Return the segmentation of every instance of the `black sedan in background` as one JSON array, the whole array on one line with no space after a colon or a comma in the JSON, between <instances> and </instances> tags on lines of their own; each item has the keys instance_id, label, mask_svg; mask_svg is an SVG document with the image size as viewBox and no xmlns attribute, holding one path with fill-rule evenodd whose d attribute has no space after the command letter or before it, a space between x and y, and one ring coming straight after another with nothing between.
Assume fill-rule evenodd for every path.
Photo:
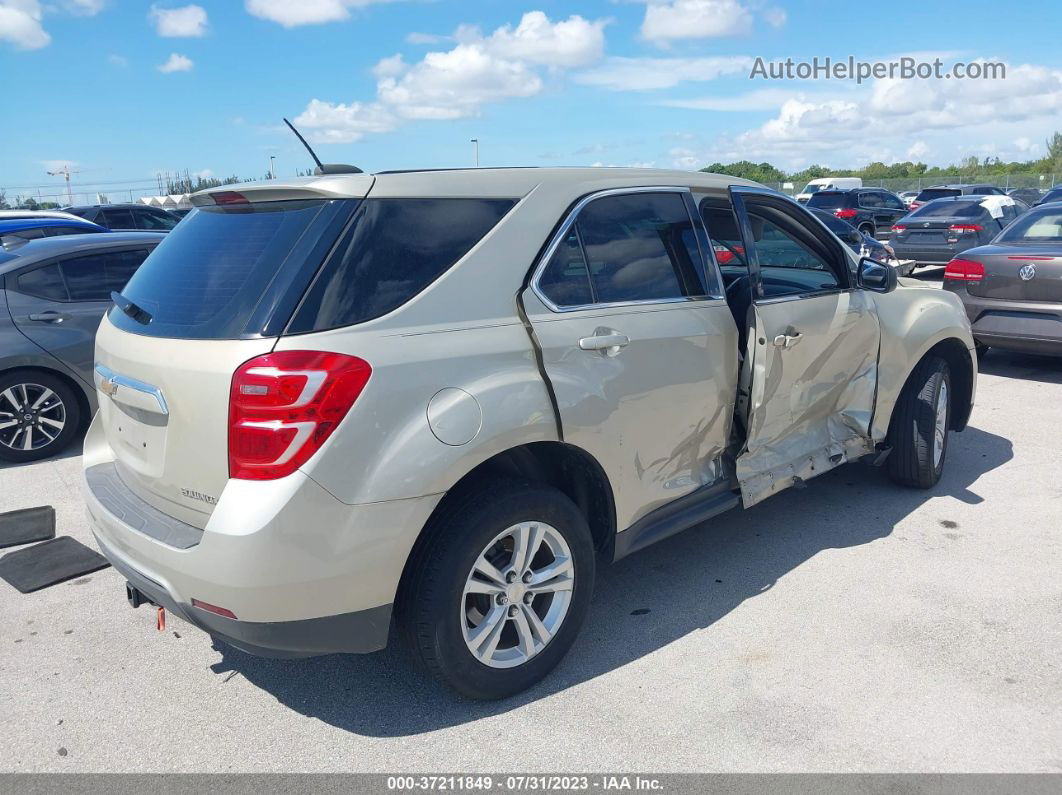
<instances>
[{"instance_id":1,"label":"black sedan in background","mask_svg":"<svg viewBox=\"0 0 1062 795\"><path fill-rule=\"evenodd\" d=\"M1026 205L1006 196L966 195L933 200L900 219L892 228L889 241L899 259L915 261L916 266L944 265L962 251L987 243L1008 225L1028 209Z\"/></svg>"},{"instance_id":2,"label":"black sedan in background","mask_svg":"<svg viewBox=\"0 0 1062 795\"><path fill-rule=\"evenodd\" d=\"M1052 187L1037 203L1037 206L1050 203L1058 202L1062 201L1062 186Z\"/></svg>"},{"instance_id":3,"label":"black sedan in background","mask_svg":"<svg viewBox=\"0 0 1062 795\"><path fill-rule=\"evenodd\" d=\"M100 205L65 207L65 211L105 227L113 231L150 231L167 232L175 227L180 219L163 209L140 204L108 204Z\"/></svg>"},{"instance_id":4,"label":"black sedan in background","mask_svg":"<svg viewBox=\"0 0 1062 795\"><path fill-rule=\"evenodd\" d=\"M0 460L26 462L54 455L70 444L95 410L95 389L93 380L94 338L101 319L111 304L110 292L120 291L145 258L166 236L160 233L137 232L69 235L31 240L10 240L0 246Z\"/></svg>"},{"instance_id":5,"label":"black sedan in background","mask_svg":"<svg viewBox=\"0 0 1062 795\"><path fill-rule=\"evenodd\" d=\"M1034 208L1012 224L989 244L967 250L949 262L945 269L943 287L961 298L970 320L974 337L980 352L995 347L1030 353L1062 355L1062 202Z\"/></svg>"}]
</instances>

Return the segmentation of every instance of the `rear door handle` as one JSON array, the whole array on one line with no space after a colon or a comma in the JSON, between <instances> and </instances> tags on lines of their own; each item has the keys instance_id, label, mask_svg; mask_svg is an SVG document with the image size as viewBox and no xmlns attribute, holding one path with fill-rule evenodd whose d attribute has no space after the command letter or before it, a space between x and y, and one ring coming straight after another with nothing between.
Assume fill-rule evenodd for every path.
<instances>
[{"instance_id":1,"label":"rear door handle","mask_svg":"<svg viewBox=\"0 0 1062 795\"><path fill-rule=\"evenodd\" d=\"M29 320L39 322L60 323L67 317L65 314L51 310L39 313L33 313L28 316Z\"/></svg>"},{"instance_id":2,"label":"rear door handle","mask_svg":"<svg viewBox=\"0 0 1062 795\"><path fill-rule=\"evenodd\" d=\"M784 334L778 335L774 338L773 343L776 346L785 349L791 348L795 345L802 339L802 335L798 332L794 332L792 335Z\"/></svg>"},{"instance_id":3,"label":"rear door handle","mask_svg":"<svg viewBox=\"0 0 1062 795\"><path fill-rule=\"evenodd\" d=\"M629 337L618 333L608 334L596 335L579 339L579 345L580 349L588 351L603 351L613 355L630 343Z\"/></svg>"}]
</instances>

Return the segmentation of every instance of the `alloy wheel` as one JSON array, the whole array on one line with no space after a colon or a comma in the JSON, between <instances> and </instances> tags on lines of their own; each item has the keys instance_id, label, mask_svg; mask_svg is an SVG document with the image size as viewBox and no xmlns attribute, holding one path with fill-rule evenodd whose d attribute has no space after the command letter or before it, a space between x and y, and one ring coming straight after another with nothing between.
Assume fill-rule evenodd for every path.
<instances>
[{"instance_id":1,"label":"alloy wheel","mask_svg":"<svg viewBox=\"0 0 1062 795\"><path fill-rule=\"evenodd\" d=\"M570 548L561 533L546 523L529 521L511 526L496 536L479 555L467 577L462 596L460 617L464 640L469 650L478 661L492 668L510 668L523 664L540 652L558 632L571 604L575 578L575 569Z\"/></svg>"},{"instance_id":2,"label":"alloy wheel","mask_svg":"<svg viewBox=\"0 0 1062 795\"><path fill-rule=\"evenodd\" d=\"M53 443L63 431L67 421L67 409L61 398L51 388L35 383L15 384L0 392L0 444L11 450L25 452L40 450Z\"/></svg>"}]
</instances>

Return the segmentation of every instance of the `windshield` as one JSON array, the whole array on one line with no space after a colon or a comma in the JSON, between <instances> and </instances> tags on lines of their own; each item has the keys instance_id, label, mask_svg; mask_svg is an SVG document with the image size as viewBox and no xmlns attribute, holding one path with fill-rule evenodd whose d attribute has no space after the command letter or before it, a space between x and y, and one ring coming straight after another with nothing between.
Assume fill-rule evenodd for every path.
<instances>
[{"instance_id":1,"label":"windshield","mask_svg":"<svg viewBox=\"0 0 1062 795\"><path fill-rule=\"evenodd\" d=\"M1042 244L1062 244L1062 207L1054 207L1049 209L1034 210L1020 217L1003 231L997 238L995 242Z\"/></svg>"},{"instance_id":2,"label":"windshield","mask_svg":"<svg viewBox=\"0 0 1062 795\"><path fill-rule=\"evenodd\" d=\"M801 192L803 194L813 194L825 189L827 189L831 186L820 183L816 184L814 183L808 183Z\"/></svg>"},{"instance_id":3,"label":"windshield","mask_svg":"<svg viewBox=\"0 0 1062 795\"><path fill-rule=\"evenodd\" d=\"M984 212L978 201L961 202L957 201L940 201L923 205L906 217L923 219L932 218L977 218Z\"/></svg>"},{"instance_id":4,"label":"windshield","mask_svg":"<svg viewBox=\"0 0 1062 795\"><path fill-rule=\"evenodd\" d=\"M112 324L126 331L149 336L191 339L229 339L278 334L357 202L353 200L297 200L200 207L198 212L191 213L168 234L122 291L122 296L152 317L150 323L139 322L114 306L108 315Z\"/></svg>"}]
</instances>

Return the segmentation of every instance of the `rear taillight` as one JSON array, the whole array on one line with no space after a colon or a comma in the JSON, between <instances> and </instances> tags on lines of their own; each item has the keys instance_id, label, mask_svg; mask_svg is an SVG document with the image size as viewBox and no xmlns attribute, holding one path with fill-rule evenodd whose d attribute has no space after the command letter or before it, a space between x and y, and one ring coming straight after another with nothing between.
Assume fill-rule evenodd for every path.
<instances>
[{"instance_id":1,"label":"rear taillight","mask_svg":"<svg viewBox=\"0 0 1062 795\"><path fill-rule=\"evenodd\" d=\"M954 224L948 227L950 231L962 233L969 233L983 231L983 226L976 224Z\"/></svg>"},{"instance_id":2,"label":"rear taillight","mask_svg":"<svg viewBox=\"0 0 1062 795\"><path fill-rule=\"evenodd\" d=\"M906 225L896 224L891 227L891 231L896 233L901 234L905 233L907 229Z\"/></svg>"},{"instance_id":3,"label":"rear taillight","mask_svg":"<svg viewBox=\"0 0 1062 795\"><path fill-rule=\"evenodd\" d=\"M850 208L839 208L834 211L835 217L846 220L854 218L858 215L857 210Z\"/></svg>"},{"instance_id":4,"label":"rear taillight","mask_svg":"<svg viewBox=\"0 0 1062 795\"><path fill-rule=\"evenodd\" d=\"M254 358L241 365L234 374L230 392L229 423L229 475L233 478L260 480L280 478L292 473L318 450L347 413L364 388L371 374L371 366L361 358L335 353L311 351L280 351Z\"/></svg>"},{"instance_id":5,"label":"rear taillight","mask_svg":"<svg viewBox=\"0 0 1062 795\"><path fill-rule=\"evenodd\" d=\"M924 203L914 200L908 205L908 211L916 209Z\"/></svg>"},{"instance_id":6,"label":"rear taillight","mask_svg":"<svg viewBox=\"0 0 1062 795\"><path fill-rule=\"evenodd\" d=\"M719 244L713 244L713 250L715 254L717 264L720 266L730 264L735 261L735 254L739 255L743 255L743 247L739 246L735 246L731 249Z\"/></svg>"},{"instance_id":7,"label":"rear taillight","mask_svg":"<svg viewBox=\"0 0 1062 795\"><path fill-rule=\"evenodd\" d=\"M984 265L978 262L959 258L955 258L947 263L943 278L946 280L953 280L969 282L979 282L984 278L985 272Z\"/></svg>"}]
</instances>

